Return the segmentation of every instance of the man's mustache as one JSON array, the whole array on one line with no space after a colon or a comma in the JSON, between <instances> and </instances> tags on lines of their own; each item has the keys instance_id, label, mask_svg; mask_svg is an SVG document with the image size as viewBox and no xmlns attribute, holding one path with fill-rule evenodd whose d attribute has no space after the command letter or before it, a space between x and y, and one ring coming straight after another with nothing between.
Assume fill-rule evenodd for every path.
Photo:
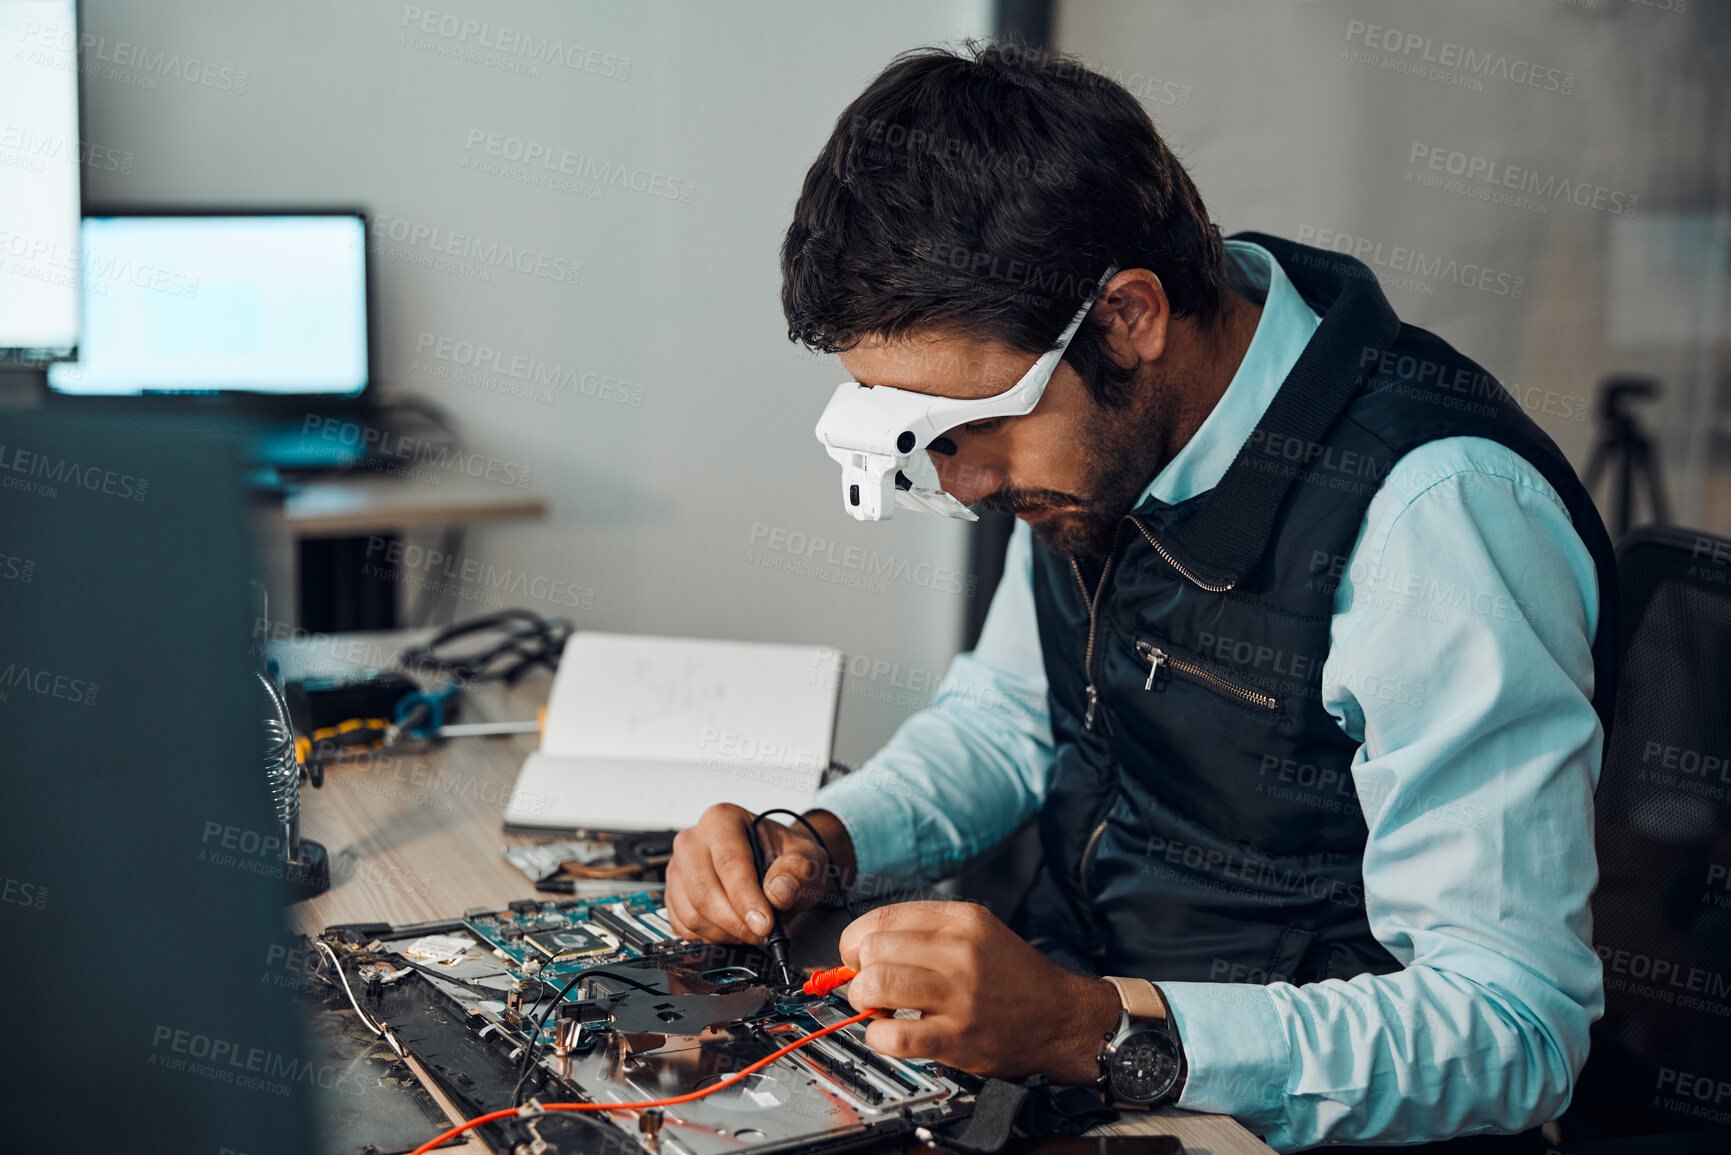
<instances>
[{"instance_id":1,"label":"man's mustache","mask_svg":"<svg viewBox=\"0 0 1731 1155\"><path fill-rule=\"evenodd\" d=\"M1013 515L1041 508L1066 508L1085 509L1088 504L1086 499L1060 491L1045 489L1024 490L1006 489L979 499L969 507L978 512L995 512Z\"/></svg>"}]
</instances>

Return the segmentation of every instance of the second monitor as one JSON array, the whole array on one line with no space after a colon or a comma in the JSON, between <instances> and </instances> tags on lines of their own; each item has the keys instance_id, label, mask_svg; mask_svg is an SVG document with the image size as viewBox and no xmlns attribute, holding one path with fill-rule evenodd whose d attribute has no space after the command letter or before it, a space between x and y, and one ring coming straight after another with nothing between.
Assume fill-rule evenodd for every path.
<instances>
[{"instance_id":1,"label":"second monitor","mask_svg":"<svg viewBox=\"0 0 1731 1155\"><path fill-rule=\"evenodd\" d=\"M53 364L47 376L56 393L104 396L231 393L357 398L369 383L365 216L356 212L229 215L185 214L91 215L82 221L80 263L83 320L77 361Z\"/></svg>"}]
</instances>

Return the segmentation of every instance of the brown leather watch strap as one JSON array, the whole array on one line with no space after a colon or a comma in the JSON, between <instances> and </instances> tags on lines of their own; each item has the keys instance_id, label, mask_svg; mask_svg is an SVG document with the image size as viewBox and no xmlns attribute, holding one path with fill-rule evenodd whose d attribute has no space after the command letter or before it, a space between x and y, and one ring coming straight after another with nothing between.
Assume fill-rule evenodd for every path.
<instances>
[{"instance_id":1,"label":"brown leather watch strap","mask_svg":"<svg viewBox=\"0 0 1731 1155\"><path fill-rule=\"evenodd\" d=\"M1113 976L1102 976L1117 989L1122 1007L1132 1020L1152 1021L1165 1021L1167 1017L1166 1004L1160 993L1151 981L1145 979Z\"/></svg>"}]
</instances>

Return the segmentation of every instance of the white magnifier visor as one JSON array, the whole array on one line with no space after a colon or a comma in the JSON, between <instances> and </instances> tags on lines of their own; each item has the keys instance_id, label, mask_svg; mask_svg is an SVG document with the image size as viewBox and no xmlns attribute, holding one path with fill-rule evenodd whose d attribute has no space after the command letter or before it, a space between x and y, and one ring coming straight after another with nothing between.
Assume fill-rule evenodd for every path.
<instances>
[{"instance_id":1,"label":"white magnifier visor","mask_svg":"<svg viewBox=\"0 0 1731 1155\"><path fill-rule=\"evenodd\" d=\"M895 505L967 520L977 520L975 513L944 491L926 450L931 442L956 427L997 417L1025 415L1033 410L1069 344L1105 285L1118 270L1113 265L1102 275L1096 287L1059 336L1056 347L1044 353L1014 385L998 394L976 399L957 399L883 386L867 386L851 380L838 385L816 426L816 437L842 469L842 494L845 511L857 520L883 520L892 516Z\"/></svg>"}]
</instances>

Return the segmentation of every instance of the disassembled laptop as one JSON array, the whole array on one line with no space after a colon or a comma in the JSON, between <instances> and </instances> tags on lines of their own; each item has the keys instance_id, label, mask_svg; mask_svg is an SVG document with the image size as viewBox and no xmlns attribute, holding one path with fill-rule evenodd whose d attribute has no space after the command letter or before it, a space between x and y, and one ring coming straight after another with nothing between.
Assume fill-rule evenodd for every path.
<instances>
[{"instance_id":1,"label":"disassembled laptop","mask_svg":"<svg viewBox=\"0 0 1731 1155\"><path fill-rule=\"evenodd\" d=\"M575 1112L540 1110L540 1103L643 1103L697 1092L788 1045L856 1015L846 1001L775 983L768 956L754 947L697 944L675 937L656 892L512 904L505 910L472 909L456 920L393 928L376 924L329 927L314 944L321 975L341 985L356 1016L399 1055L412 1056L466 1119L520 1105L520 1111L473 1132L499 1150L687 1155L845 1149L900 1138L969 1114L981 1079L942 1064L884 1057L864 1045L862 1022L817 1037L714 1093L665 1107Z\"/></svg>"}]
</instances>

